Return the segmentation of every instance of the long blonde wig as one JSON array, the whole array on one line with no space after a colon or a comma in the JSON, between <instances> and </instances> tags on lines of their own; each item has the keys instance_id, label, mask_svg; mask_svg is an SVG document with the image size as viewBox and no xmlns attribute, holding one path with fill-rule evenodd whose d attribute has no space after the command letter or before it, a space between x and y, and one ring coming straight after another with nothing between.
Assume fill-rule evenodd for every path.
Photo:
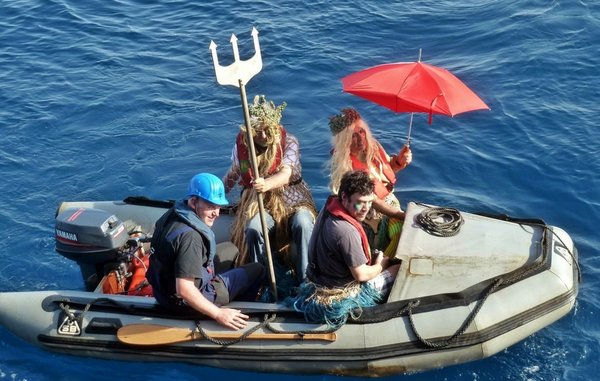
<instances>
[{"instance_id":1,"label":"long blonde wig","mask_svg":"<svg viewBox=\"0 0 600 381\"><path fill-rule=\"evenodd\" d=\"M330 189L334 194L338 194L340 183L343 176L346 172L352 170L351 149L353 134L356 127L363 128L365 132L367 145L366 149L358 159L368 164L370 171L373 164L373 160L376 156L379 149L379 144L372 134L368 124L362 118L358 118L332 137L333 152L329 162L330 174Z\"/></svg>"}]
</instances>

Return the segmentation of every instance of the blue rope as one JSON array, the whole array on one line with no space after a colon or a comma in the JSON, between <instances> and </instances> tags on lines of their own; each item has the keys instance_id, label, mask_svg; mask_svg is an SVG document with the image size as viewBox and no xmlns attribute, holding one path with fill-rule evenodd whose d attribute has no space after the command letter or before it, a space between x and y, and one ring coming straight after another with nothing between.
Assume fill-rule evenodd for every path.
<instances>
[{"instance_id":1,"label":"blue rope","mask_svg":"<svg viewBox=\"0 0 600 381\"><path fill-rule=\"evenodd\" d=\"M331 327L338 327L344 324L350 316L356 320L362 311L362 308L374 306L381 301L381 294L371 286L365 283L361 285L359 294L355 297L348 297L325 304L316 299L314 296L317 291L317 287L314 283L304 282L298 289L297 296L285 298L284 303L288 306L294 308L295 311L303 313L307 322L324 323Z\"/></svg>"}]
</instances>

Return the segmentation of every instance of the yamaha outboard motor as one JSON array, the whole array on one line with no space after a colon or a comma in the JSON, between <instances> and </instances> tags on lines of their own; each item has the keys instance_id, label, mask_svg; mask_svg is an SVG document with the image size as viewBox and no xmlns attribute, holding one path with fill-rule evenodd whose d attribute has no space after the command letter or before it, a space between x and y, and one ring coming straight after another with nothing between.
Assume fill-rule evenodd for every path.
<instances>
[{"instance_id":1,"label":"yamaha outboard motor","mask_svg":"<svg viewBox=\"0 0 600 381\"><path fill-rule=\"evenodd\" d=\"M65 257L78 262L87 289L91 291L96 287L103 276L107 265L117 262L120 254L120 250L128 240L129 236L124 224L115 215L99 209L91 208L69 208L57 215L55 225L56 251Z\"/></svg>"}]
</instances>

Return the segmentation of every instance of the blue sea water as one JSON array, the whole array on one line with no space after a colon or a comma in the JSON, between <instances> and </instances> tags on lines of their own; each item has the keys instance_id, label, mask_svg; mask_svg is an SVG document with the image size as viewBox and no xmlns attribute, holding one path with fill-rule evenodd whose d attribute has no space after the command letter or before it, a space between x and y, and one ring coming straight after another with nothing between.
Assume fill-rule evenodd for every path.
<instances>
[{"instance_id":1,"label":"blue sea water","mask_svg":"<svg viewBox=\"0 0 600 381\"><path fill-rule=\"evenodd\" d=\"M330 146L327 118L346 105L358 108L388 151L398 151L406 138L409 115L395 113L341 91L341 77L376 64L416 60L421 48L423 61L449 69L471 87L492 109L453 117L435 116L430 126L425 115L416 115L412 133L413 164L399 175L397 193L402 202L420 201L472 211L502 212L517 217L537 217L570 232L579 250L583 279L576 307L570 314L549 327L489 359L412 375L388 377L395 380L597 380L600 367L599 293L600 151L599 107L600 3L589 1L410 1L298 0L188 1L96 0L12 0L0 4L0 291L84 289L77 265L54 253L54 214L60 200L113 200L136 194L169 199L181 197L190 176L202 170L222 175L228 166L231 147L243 114L238 89L217 85L208 44L214 39L222 65L233 61L230 36L237 35L242 60L253 55L251 28L258 28L264 67L247 85L248 96L265 93L277 103L288 102L282 123L300 139L304 172L320 207L328 194L325 166ZM249 380L333 380L337 377L247 373L173 363L142 363L109 361L51 353L25 343L0 326L0 380L203 380L240 377Z\"/></svg>"}]
</instances>

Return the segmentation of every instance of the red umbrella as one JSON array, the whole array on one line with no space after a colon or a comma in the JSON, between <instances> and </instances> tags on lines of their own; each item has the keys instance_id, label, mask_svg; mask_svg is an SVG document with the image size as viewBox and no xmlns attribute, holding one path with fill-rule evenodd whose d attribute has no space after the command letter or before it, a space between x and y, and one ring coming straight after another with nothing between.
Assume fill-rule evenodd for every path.
<instances>
[{"instance_id":1,"label":"red umbrella","mask_svg":"<svg viewBox=\"0 0 600 381\"><path fill-rule=\"evenodd\" d=\"M429 123L431 124L433 114L441 114L451 116L470 111L489 108L480 98L461 81L446 69L424 63L419 60L418 62L404 62L379 65L348 75L342 79L343 90L347 92L374 102L396 112L420 112L429 114ZM412 114L407 138L410 142L410 129L412 125Z\"/></svg>"}]
</instances>

